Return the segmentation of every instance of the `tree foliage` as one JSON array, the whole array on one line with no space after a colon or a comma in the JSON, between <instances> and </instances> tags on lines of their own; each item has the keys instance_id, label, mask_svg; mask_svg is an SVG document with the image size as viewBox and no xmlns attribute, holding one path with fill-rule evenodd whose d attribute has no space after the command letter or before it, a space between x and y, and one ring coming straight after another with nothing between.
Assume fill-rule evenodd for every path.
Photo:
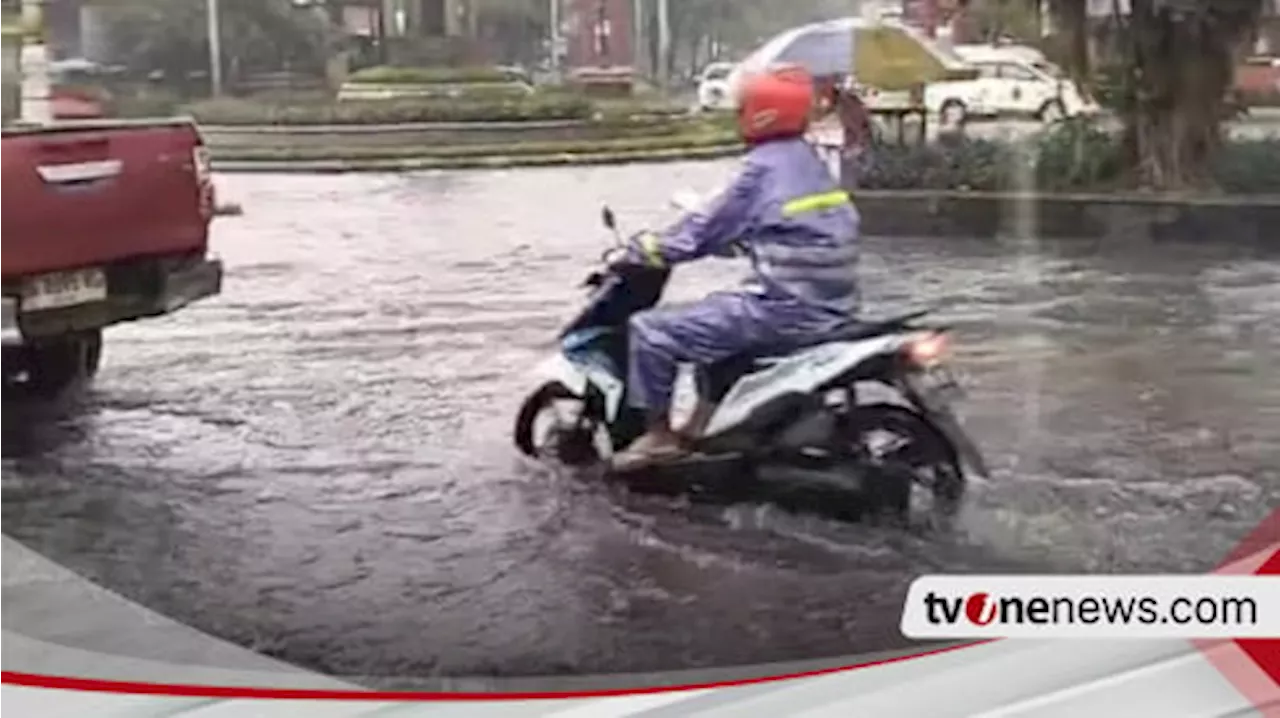
<instances>
[{"instance_id":1,"label":"tree foliage","mask_svg":"<svg viewBox=\"0 0 1280 718\"><path fill-rule=\"evenodd\" d=\"M1111 105L1124 123L1124 149L1134 180L1147 187L1163 190L1202 188L1214 184L1211 170L1222 142L1222 120L1229 115L1227 103L1239 50L1252 36L1262 13L1264 0L1129 0L1123 3L1116 0L1102 52ZM1089 42L1092 31L1085 15L1085 0L1052 0L1051 9L1072 40L1072 73L1081 78L1097 77L1090 66Z\"/></svg>"},{"instance_id":2,"label":"tree foliage","mask_svg":"<svg viewBox=\"0 0 1280 718\"><path fill-rule=\"evenodd\" d=\"M289 69L322 73L332 39L325 16L313 8L296 6L288 0L220 0L220 39L225 77L231 82L252 72ZM109 38L118 62L140 74L163 72L168 82L181 89L190 89L191 77L207 76L209 59L206 0L119 0L102 8L106 14Z\"/></svg>"},{"instance_id":3,"label":"tree foliage","mask_svg":"<svg viewBox=\"0 0 1280 718\"><path fill-rule=\"evenodd\" d=\"M707 62L747 52L775 34L788 28L814 21L855 14L856 6L847 0L669 0L670 44L668 57L659 58L656 0L648 0L644 3L646 32L650 67L657 67L659 62L665 62L669 73L674 76L695 71Z\"/></svg>"},{"instance_id":4,"label":"tree foliage","mask_svg":"<svg viewBox=\"0 0 1280 718\"><path fill-rule=\"evenodd\" d=\"M1040 3L1034 0L988 0L984 2L966 2L965 5L978 40L994 40L1006 36L1024 40L1034 40L1039 37L1041 28Z\"/></svg>"},{"instance_id":5,"label":"tree foliage","mask_svg":"<svg viewBox=\"0 0 1280 718\"><path fill-rule=\"evenodd\" d=\"M659 58L657 0L644 0L641 4L642 16L637 19L643 31L644 45L636 49L651 69L664 64L672 75L679 75L732 50L745 52L770 36L789 27L811 21L851 14L856 11L855 3L844 0L668 0L670 39L670 52L666 58ZM475 0L482 25L488 26L504 48L523 47L522 55L528 55L530 48L541 48L549 23L548 1L544 0Z\"/></svg>"}]
</instances>

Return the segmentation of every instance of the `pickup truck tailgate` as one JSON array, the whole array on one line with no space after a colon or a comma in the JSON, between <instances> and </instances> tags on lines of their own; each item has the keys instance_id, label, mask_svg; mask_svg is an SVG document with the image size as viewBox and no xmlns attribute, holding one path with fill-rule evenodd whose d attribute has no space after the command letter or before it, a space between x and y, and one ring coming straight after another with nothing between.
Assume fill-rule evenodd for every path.
<instances>
[{"instance_id":1,"label":"pickup truck tailgate","mask_svg":"<svg viewBox=\"0 0 1280 718\"><path fill-rule=\"evenodd\" d=\"M196 154L203 151L200 135L192 122L179 121L142 123L80 123L3 133L2 178L10 210L0 216L3 239L2 272L5 279L157 255L202 254L207 250L209 215L202 196L203 171Z\"/></svg>"}]
</instances>

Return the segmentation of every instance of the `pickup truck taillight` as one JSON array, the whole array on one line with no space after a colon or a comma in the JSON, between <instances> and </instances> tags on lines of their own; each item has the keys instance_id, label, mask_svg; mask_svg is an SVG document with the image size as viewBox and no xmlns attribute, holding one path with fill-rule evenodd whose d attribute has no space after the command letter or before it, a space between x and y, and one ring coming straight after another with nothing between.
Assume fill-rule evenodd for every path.
<instances>
[{"instance_id":1,"label":"pickup truck taillight","mask_svg":"<svg viewBox=\"0 0 1280 718\"><path fill-rule=\"evenodd\" d=\"M216 195L212 179L210 156L208 149L201 144L196 146L192 151L195 176L200 194L200 209L204 218L209 220L213 217L216 205Z\"/></svg>"}]
</instances>

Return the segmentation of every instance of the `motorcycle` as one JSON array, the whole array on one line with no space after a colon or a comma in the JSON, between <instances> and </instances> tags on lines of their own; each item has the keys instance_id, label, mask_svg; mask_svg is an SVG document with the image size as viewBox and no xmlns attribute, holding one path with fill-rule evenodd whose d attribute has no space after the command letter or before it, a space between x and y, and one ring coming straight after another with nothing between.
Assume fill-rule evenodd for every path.
<instances>
[{"instance_id":1,"label":"motorcycle","mask_svg":"<svg viewBox=\"0 0 1280 718\"><path fill-rule=\"evenodd\" d=\"M925 310L873 322L857 321L811 345L736 357L706 369L707 385L717 409L691 455L660 466L662 470L732 466L732 483L744 487L752 476L791 485L805 482L854 491L889 513L907 517L915 488L921 486L935 513L953 515L964 497L968 471L985 478L990 475L982 452L962 427L951 405L964 394L947 365L948 328L918 323L932 312ZM585 307L559 334L559 351L537 367L540 384L524 401L515 419L514 444L527 457L580 467L596 464L637 439L644 432L644 415L627 404L628 319L660 302L670 276L670 269L614 264L609 259L625 245L612 210L605 206L601 217L616 243L600 257L608 270L592 272L583 286L591 292ZM901 402L859 403L859 385L870 383L890 388ZM677 195L672 203L686 210L697 201L691 194ZM538 418L551 412L553 424L544 432L535 431Z\"/></svg>"}]
</instances>

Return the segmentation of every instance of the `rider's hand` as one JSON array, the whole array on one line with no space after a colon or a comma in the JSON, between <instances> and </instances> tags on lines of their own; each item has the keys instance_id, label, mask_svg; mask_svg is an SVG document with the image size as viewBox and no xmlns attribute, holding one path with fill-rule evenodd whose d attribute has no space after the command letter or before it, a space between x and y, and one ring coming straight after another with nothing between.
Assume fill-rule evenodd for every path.
<instances>
[{"instance_id":1,"label":"rider's hand","mask_svg":"<svg viewBox=\"0 0 1280 718\"><path fill-rule=\"evenodd\" d=\"M727 244L721 249L715 253L715 256L729 259L746 256L747 252L744 245L738 241L734 241Z\"/></svg>"},{"instance_id":2,"label":"rider's hand","mask_svg":"<svg viewBox=\"0 0 1280 718\"><path fill-rule=\"evenodd\" d=\"M656 238L654 233L646 230L638 232L629 237L625 244L611 251L612 256L607 256L606 261L611 271L622 272L639 267L655 267L651 257L652 252L649 247L653 245Z\"/></svg>"},{"instance_id":3,"label":"rider's hand","mask_svg":"<svg viewBox=\"0 0 1280 718\"><path fill-rule=\"evenodd\" d=\"M618 245L607 250L602 257L606 274L613 274L625 272L628 267L633 267L641 264L633 248L628 245Z\"/></svg>"}]
</instances>

